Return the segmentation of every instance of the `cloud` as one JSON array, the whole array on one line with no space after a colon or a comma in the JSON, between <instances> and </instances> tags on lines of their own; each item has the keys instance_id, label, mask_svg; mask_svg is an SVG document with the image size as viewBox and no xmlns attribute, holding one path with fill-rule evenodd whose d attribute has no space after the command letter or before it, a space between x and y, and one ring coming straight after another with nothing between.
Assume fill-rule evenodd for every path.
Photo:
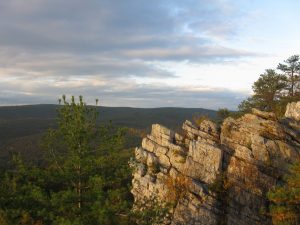
<instances>
[{"instance_id":1,"label":"cloud","mask_svg":"<svg viewBox=\"0 0 300 225\"><path fill-rule=\"evenodd\" d=\"M67 81L55 82L56 83L38 81L27 83L20 81L14 84L19 91L9 92L4 90L3 87L10 87L10 82L0 84L0 99L1 105L12 104L30 104L40 102L57 103L57 99L61 96L57 93L66 94L67 96L76 95L74 96L83 95L88 103L93 104L96 98L100 99L101 105L112 106L150 107L170 107L174 106L181 107L204 108L217 109L223 107L228 107L231 109L235 109L242 99L246 97L244 93L221 88L193 87L187 86L175 87L167 86L163 84L147 85L134 83L134 80L119 80L113 83L107 83L107 81L96 80L94 77L82 79L79 78Z\"/></svg>"},{"instance_id":2,"label":"cloud","mask_svg":"<svg viewBox=\"0 0 300 225\"><path fill-rule=\"evenodd\" d=\"M185 105L195 103L195 98L210 108L212 100L232 105L237 103L230 103L229 96L234 98L238 95L227 90L214 90L215 93L202 91L191 91L169 86L165 82L161 87L157 87L153 84L136 82L134 78L176 79L173 69L159 66L165 62L177 63L184 61L197 64L218 63L255 55L251 52L226 46L221 40L234 37L238 28L237 18L241 15L239 9L225 0L155 0L151 1L141 0L129 0L125 1L109 0L89 0L85 1L77 0L43 0L12 0L0 2L0 63L1 93L0 104L13 104L49 101L57 98L57 93L73 93L77 91L90 96L98 96L106 98L114 104L141 106L161 106L165 104Z\"/></svg>"},{"instance_id":3,"label":"cloud","mask_svg":"<svg viewBox=\"0 0 300 225\"><path fill-rule=\"evenodd\" d=\"M55 76L59 78L63 78L67 79L73 76L95 76L109 79L113 79L119 77L129 77L133 76L138 77L156 77L158 78L175 77L175 75L168 71L152 64L139 60L122 59L108 58L96 55L93 56L65 54L49 54L47 55L41 54L19 53L11 54L9 58L7 52L1 53L0 51L0 72L3 78L5 76L25 77L39 76L42 78Z\"/></svg>"},{"instance_id":4,"label":"cloud","mask_svg":"<svg viewBox=\"0 0 300 225\"><path fill-rule=\"evenodd\" d=\"M224 59L228 60L234 58L238 58L240 57L254 55L254 53L243 51L236 50L219 46L203 46L199 47L185 47L164 49L158 48L159 49L151 48L153 49L134 50L130 50L122 53L125 57L140 58L151 60L156 60L177 61L182 61L187 60L191 62L214 62L223 61Z\"/></svg>"},{"instance_id":5,"label":"cloud","mask_svg":"<svg viewBox=\"0 0 300 225\"><path fill-rule=\"evenodd\" d=\"M168 0L164 1L156 0L150 2L146 1L130 0L126 1L104 0L97 1L93 0L83 1L75 0L59 1L55 0L41 1L29 0L25 3L19 0L12 0L1 3L0 16L0 45L26 51L49 52L66 52L80 54L100 54L117 56L119 50L125 51L130 50L141 51L145 49L155 49L186 48L192 48L196 45L207 47L210 40L207 34L216 32L224 36L231 36L236 28L227 18L227 12L221 6L221 2L204 0L174 1ZM191 54L186 53L186 60ZM205 38L201 38L201 34L205 34ZM143 58L140 54L137 58Z\"/></svg>"}]
</instances>

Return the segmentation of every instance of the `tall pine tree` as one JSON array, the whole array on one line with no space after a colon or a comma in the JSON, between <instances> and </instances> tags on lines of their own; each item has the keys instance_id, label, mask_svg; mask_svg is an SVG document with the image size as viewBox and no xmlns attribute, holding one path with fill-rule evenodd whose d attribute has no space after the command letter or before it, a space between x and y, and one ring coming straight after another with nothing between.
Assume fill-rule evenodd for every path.
<instances>
[{"instance_id":1,"label":"tall pine tree","mask_svg":"<svg viewBox=\"0 0 300 225\"><path fill-rule=\"evenodd\" d=\"M48 186L52 187L51 190L51 203L55 211L56 221L57 224L100 224L101 215L103 212L107 199L107 194L106 190L108 187L106 174L108 169L106 166L112 152L120 147L122 140L122 131L113 132L109 127L101 127L97 125L97 121L98 113L95 107L87 106L80 95L78 104L73 97L69 103L63 95L62 101L63 105L59 109L57 129L49 130L48 134L45 140L46 148L48 153L50 169Z\"/></svg>"},{"instance_id":2,"label":"tall pine tree","mask_svg":"<svg viewBox=\"0 0 300 225\"><path fill-rule=\"evenodd\" d=\"M300 60L299 55L293 55L283 62L285 63L279 63L277 67L277 69L281 70L287 76L288 84L288 90L289 94L288 95L293 99L291 100L295 100L294 98L295 96L300 94L299 92L300 90Z\"/></svg>"}]
</instances>

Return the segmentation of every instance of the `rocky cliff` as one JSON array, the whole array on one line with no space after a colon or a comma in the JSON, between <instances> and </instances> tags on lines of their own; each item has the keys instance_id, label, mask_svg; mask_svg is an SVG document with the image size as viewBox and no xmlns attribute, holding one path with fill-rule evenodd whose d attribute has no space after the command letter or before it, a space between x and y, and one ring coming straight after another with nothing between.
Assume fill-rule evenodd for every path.
<instances>
[{"instance_id":1,"label":"rocky cliff","mask_svg":"<svg viewBox=\"0 0 300 225\"><path fill-rule=\"evenodd\" d=\"M300 148L300 102L288 104L285 119L277 120L274 114L253 109L251 114L247 114L238 119L227 118L220 127L210 121L204 119L198 127L187 120L183 125L181 134L176 133L158 124L154 124L150 135L144 138L141 147L136 148L135 153L132 193L135 199L135 205L138 206L145 202L155 199L161 202L173 202L169 217L165 217L165 224L179 225L183 224L196 225L218 225L222 224L239 225L271 224L271 220L265 212L268 207L266 196L267 191L279 182L286 170L288 164L299 158Z\"/></svg>"}]
</instances>

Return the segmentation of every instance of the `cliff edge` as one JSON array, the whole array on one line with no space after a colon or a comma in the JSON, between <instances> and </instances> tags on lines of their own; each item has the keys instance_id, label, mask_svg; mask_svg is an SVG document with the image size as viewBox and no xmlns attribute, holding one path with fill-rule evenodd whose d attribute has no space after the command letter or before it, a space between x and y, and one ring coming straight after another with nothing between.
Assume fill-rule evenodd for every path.
<instances>
[{"instance_id":1,"label":"cliff edge","mask_svg":"<svg viewBox=\"0 0 300 225\"><path fill-rule=\"evenodd\" d=\"M300 154L300 102L288 104L284 119L277 120L274 114L253 109L251 114L246 114L239 119L227 118L220 127L208 120L203 120L198 127L187 120L183 125L181 134L176 133L158 124L152 125L152 132L142 140L142 146L135 149L134 168L132 194L134 195L135 205L138 206L145 202L155 199L161 202L172 202L171 214L165 218L165 224L180 225L218 225L222 224L239 225L271 224L271 219L265 211L268 207L268 202L266 198L266 193L279 182L286 171L288 164L298 159Z\"/></svg>"}]
</instances>

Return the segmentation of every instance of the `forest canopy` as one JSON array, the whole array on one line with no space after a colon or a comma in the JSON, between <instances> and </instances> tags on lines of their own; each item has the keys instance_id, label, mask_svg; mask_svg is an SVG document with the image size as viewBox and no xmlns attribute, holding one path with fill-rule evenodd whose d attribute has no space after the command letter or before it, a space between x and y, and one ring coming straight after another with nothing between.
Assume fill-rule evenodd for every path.
<instances>
[{"instance_id":1,"label":"forest canopy","mask_svg":"<svg viewBox=\"0 0 300 225\"><path fill-rule=\"evenodd\" d=\"M0 200L0 224L33 224L37 225L56 224L65 225L70 224L74 225L78 224L126 224L126 220L120 215L128 215L131 208L132 200L129 189L131 171L127 165L128 160L132 151L123 149L124 129L114 128L111 124L99 125L96 122L98 115L95 107L87 106L80 95L78 103L73 96L69 102L64 95L61 100L63 105L58 110L57 127L49 130L44 139L45 165L40 166L24 163L19 155L14 156L8 169L1 171Z\"/></svg>"}]
</instances>

